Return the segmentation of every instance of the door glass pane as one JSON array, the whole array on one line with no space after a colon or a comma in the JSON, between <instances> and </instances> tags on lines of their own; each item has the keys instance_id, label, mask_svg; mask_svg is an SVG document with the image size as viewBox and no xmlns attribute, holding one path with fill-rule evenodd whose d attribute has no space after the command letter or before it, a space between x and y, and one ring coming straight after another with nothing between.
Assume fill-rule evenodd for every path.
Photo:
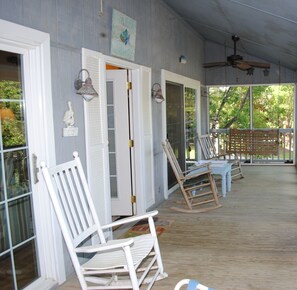
<instances>
[{"instance_id":1,"label":"door glass pane","mask_svg":"<svg viewBox=\"0 0 297 290\"><path fill-rule=\"evenodd\" d=\"M27 150L18 150L6 152L4 153L5 175L7 192L8 198L15 197L30 191L29 178L28 173L27 154Z\"/></svg>"},{"instance_id":2,"label":"door glass pane","mask_svg":"<svg viewBox=\"0 0 297 290\"><path fill-rule=\"evenodd\" d=\"M33 226L31 206L31 200L30 196L26 196L26 197L14 200L10 202L8 206L9 208L9 213L11 233L12 242L13 246L14 246L20 243L24 240L26 240L30 238L34 235Z\"/></svg>"},{"instance_id":3,"label":"door glass pane","mask_svg":"<svg viewBox=\"0 0 297 290\"><path fill-rule=\"evenodd\" d=\"M18 287L18 289L21 289L31 283L34 278L36 278L38 274L38 270L36 256L35 242L32 240L21 246L17 248L14 252L14 260L15 266L16 276Z\"/></svg>"},{"instance_id":4,"label":"door glass pane","mask_svg":"<svg viewBox=\"0 0 297 290\"><path fill-rule=\"evenodd\" d=\"M4 181L3 176L4 172L2 167L1 154L0 155L0 204L4 199L4 188L3 179Z\"/></svg>"},{"instance_id":5,"label":"door glass pane","mask_svg":"<svg viewBox=\"0 0 297 290\"><path fill-rule=\"evenodd\" d=\"M185 90L185 126L186 130L185 134L186 138L186 161L190 161L189 162L197 160L196 139L197 132L196 103L196 90L191 88L186 87Z\"/></svg>"},{"instance_id":6,"label":"door glass pane","mask_svg":"<svg viewBox=\"0 0 297 290\"><path fill-rule=\"evenodd\" d=\"M11 257L9 253L7 253L0 256L0 266L1 264L0 270L1 268L0 277L0 289L3 290L10 290L15 289L14 287L13 276L8 274L14 270L12 268Z\"/></svg>"},{"instance_id":7,"label":"door glass pane","mask_svg":"<svg viewBox=\"0 0 297 290\"><path fill-rule=\"evenodd\" d=\"M1 206L0 204L0 253L4 252L5 251L9 248L9 244L7 226L7 222L5 208L3 203ZM0 288L1 290L1 286Z\"/></svg>"},{"instance_id":8,"label":"door glass pane","mask_svg":"<svg viewBox=\"0 0 297 290\"><path fill-rule=\"evenodd\" d=\"M28 285L39 277L36 256L36 237L34 231L34 226L32 207L32 192L29 173L28 150L28 146L26 134L26 127L25 98L23 90L22 61L22 56L14 53L0 51L0 163L0 185L1 189L0 200L0 257L1 261L0 266L0 273L3 277L0 280L0 289L19 290Z\"/></svg>"},{"instance_id":9,"label":"door glass pane","mask_svg":"<svg viewBox=\"0 0 297 290\"><path fill-rule=\"evenodd\" d=\"M179 84L167 82L166 85L166 105L167 127L167 137L172 147L175 154L180 165L182 170L185 170L185 145L184 122L184 106L183 85ZM168 189L177 183L176 179L170 165L168 163Z\"/></svg>"},{"instance_id":10,"label":"door glass pane","mask_svg":"<svg viewBox=\"0 0 297 290\"><path fill-rule=\"evenodd\" d=\"M109 151L109 155L110 177L110 183L111 197L114 198L118 198L117 181L116 159L115 135L114 108L113 87L113 82L109 81L106 83L107 89L107 102L108 124L108 129Z\"/></svg>"}]
</instances>

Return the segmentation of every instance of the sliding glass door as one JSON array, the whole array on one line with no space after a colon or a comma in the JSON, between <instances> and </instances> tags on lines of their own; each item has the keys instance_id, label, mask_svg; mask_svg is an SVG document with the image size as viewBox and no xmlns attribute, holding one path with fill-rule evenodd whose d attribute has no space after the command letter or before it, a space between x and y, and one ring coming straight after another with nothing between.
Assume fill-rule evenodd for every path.
<instances>
[{"instance_id":1,"label":"sliding glass door","mask_svg":"<svg viewBox=\"0 0 297 290\"><path fill-rule=\"evenodd\" d=\"M184 102L183 85L175 83L170 82L166 82L166 100L167 132L167 138L171 145L179 163L182 169L185 170L185 136L184 113ZM177 182L173 172L168 162L168 186L169 188L176 184Z\"/></svg>"}]
</instances>

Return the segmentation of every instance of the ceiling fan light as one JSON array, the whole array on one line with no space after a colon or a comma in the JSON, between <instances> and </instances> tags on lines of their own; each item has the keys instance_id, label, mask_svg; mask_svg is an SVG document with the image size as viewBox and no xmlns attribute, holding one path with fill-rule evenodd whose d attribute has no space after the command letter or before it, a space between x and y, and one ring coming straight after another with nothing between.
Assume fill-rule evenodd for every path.
<instances>
[{"instance_id":1,"label":"ceiling fan light","mask_svg":"<svg viewBox=\"0 0 297 290\"><path fill-rule=\"evenodd\" d=\"M248 69L247 70L247 75L253 75L254 69L256 68L252 67Z\"/></svg>"}]
</instances>

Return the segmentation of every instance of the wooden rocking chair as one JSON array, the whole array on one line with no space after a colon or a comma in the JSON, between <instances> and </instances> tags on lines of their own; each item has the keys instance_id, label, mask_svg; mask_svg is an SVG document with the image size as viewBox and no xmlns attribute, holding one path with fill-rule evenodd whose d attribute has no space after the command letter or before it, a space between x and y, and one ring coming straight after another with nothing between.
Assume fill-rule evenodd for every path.
<instances>
[{"instance_id":1,"label":"wooden rocking chair","mask_svg":"<svg viewBox=\"0 0 297 290\"><path fill-rule=\"evenodd\" d=\"M157 210L140 216L135 216L123 219L104 226L100 225L78 154L74 151L74 160L48 169L43 161L41 164L42 171L67 247L82 289L131 289L138 290L142 284L148 283L147 289L151 289L156 280L168 277L164 271L153 218L157 214ZM149 224L150 233L132 238L113 240L106 240L106 236L111 236L112 227L132 222L136 222L142 219L147 219ZM98 240L99 242L93 245L93 240Z\"/></svg>"},{"instance_id":2,"label":"wooden rocking chair","mask_svg":"<svg viewBox=\"0 0 297 290\"><path fill-rule=\"evenodd\" d=\"M189 213L200 213L219 208L221 205L218 198L218 193L216 185L211 173L210 163L206 163L193 167L193 169L189 170L183 172L180 167L169 141L165 140L162 144L164 150L173 171L181 190L184 200L184 207L172 207L172 209L182 212ZM209 203L214 203L214 205L209 206ZM198 209L195 207L201 207Z\"/></svg>"},{"instance_id":3,"label":"wooden rocking chair","mask_svg":"<svg viewBox=\"0 0 297 290\"><path fill-rule=\"evenodd\" d=\"M227 160L229 161L227 162L232 164L231 171L231 176L232 180L239 177L239 178L243 178L244 176L242 170L241 164L237 154L236 153L232 154L234 155L234 160L227 159L228 154L229 156L231 155L226 152L217 152L214 137L208 134L204 135L198 136L198 140L201 147L202 152L206 160L216 159L222 159Z\"/></svg>"}]
</instances>

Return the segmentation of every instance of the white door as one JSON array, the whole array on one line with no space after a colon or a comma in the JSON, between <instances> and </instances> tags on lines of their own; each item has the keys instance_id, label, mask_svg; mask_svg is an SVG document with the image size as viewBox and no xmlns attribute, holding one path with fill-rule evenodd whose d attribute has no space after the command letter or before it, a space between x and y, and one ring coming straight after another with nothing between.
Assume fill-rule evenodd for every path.
<instances>
[{"instance_id":1,"label":"white door","mask_svg":"<svg viewBox=\"0 0 297 290\"><path fill-rule=\"evenodd\" d=\"M133 209L131 196L133 195L132 172L132 156L131 151L132 130L130 130L130 123L131 111L129 103L129 95L127 87L127 70L123 69L124 70L106 70L106 77L107 101L108 125L109 155L110 178L112 213L113 216L127 216L133 214Z\"/></svg>"},{"instance_id":2,"label":"white door","mask_svg":"<svg viewBox=\"0 0 297 290\"><path fill-rule=\"evenodd\" d=\"M49 114L53 113L50 102L50 87L44 80L48 78L50 83L50 70L41 67L49 62L49 37L42 33L6 22L0 20L0 278L0 289L16 290L21 289L48 289L52 287L55 279L59 280L56 274L59 270L62 277L63 270L56 266L58 261L54 257L53 229L51 223L52 217L50 213L49 201L42 178L34 169L42 159L48 163L54 161L52 157L53 137L49 138L53 134L52 122L42 108L47 108ZM42 58L39 50L42 46L43 56ZM10 36L3 35L7 30ZM21 43L21 39L25 40L25 43Z\"/></svg>"}]
</instances>

